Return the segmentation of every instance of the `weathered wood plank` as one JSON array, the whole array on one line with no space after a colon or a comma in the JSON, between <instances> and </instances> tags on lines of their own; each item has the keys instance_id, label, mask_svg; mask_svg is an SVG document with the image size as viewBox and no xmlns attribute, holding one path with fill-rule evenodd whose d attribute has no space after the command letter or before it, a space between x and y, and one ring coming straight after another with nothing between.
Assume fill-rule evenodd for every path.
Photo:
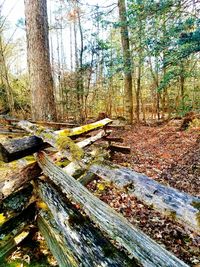
<instances>
[{"instance_id":1,"label":"weathered wood plank","mask_svg":"<svg viewBox=\"0 0 200 267\"><path fill-rule=\"evenodd\" d=\"M61 197L59 192L54 188L47 183L42 181L38 181L39 194L42 199L47 205L51 212L59 230L62 235L63 243L67 249L66 253L71 252L69 258L73 257L73 259L78 263L74 266L88 266L92 267L101 266L124 267L131 266L138 266L134 261L129 259L126 255L118 250L104 237L102 235L100 231L94 227L92 223L87 219L65 198ZM49 217L49 223L51 220Z\"/></svg>"},{"instance_id":2,"label":"weathered wood plank","mask_svg":"<svg viewBox=\"0 0 200 267\"><path fill-rule=\"evenodd\" d=\"M13 213L18 213L23 211L30 203L33 191L33 185L29 183L30 184L26 184L23 188L16 192L12 194L5 199L0 203L0 214L6 214L6 220L9 216L13 216Z\"/></svg>"},{"instance_id":3,"label":"weathered wood plank","mask_svg":"<svg viewBox=\"0 0 200 267\"><path fill-rule=\"evenodd\" d=\"M27 227L33 222L36 214L35 204L31 204L31 205L18 215L12 218L8 221L3 224L0 228L0 259L2 258L8 253L16 246L17 246L19 241L18 240L17 236Z\"/></svg>"},{"instance_id":4,"label":"weathered wood plank","mask_svg":"<svg viewBox=\"0 0 200 267\"><path fill-rule=\"evenodd\" d=\"M0 182L0 203L7 197L17 190L29 181L36 178L40 175L41 171L40 167L38 166L37 162L33 162L35 163L28 164L27 166L21 168L20 170L13 174L10 174L5 180L1 181Z\"/></svg>"},{"instance_id":5,"label":"weathered wood plank","mask_svg":"<svg viewBox=\"0 0 200 267\"><path fill-rule=\"evenodd\" d=\"M24 210L19 214L13 217L9 220L2 224L0 228L0 241L2 237L3 240L5 236L9 234L13 234L14 236L15 230L20 224L23 224L23 222L27 222L26 221L30 223L32 222L36 213L35 204L36 203L32 203Z\"/></svg>"},{"instance_id":6,"label":"weathered wood plank","mask_svg":"<svg viewBox=\"0 0 200 267\"><path fill-rule=\"evenodd\" d=\"M11 132L7 130L1 129L0 130L0 135L2 136L15 137L19 138L24 137L26 133L24 132L17 132L13 131Z\"/></svg>"},{"instance_id":7,"label":"weathered wood plank","mask_svg":"<svg viewBox=\"0 0 200 267\"><path fill-rule=\"evenodd\" d=\"M48 136L50 140L53 139L58 138L59 135L64 136L73 136L78 135L91 131L95 129L101 128L113 121L107 118L106 119L86 125L77 127L71 129L67 129L56 131L51 130L47 128L33 124L27 121L20 121L18 124L18 126L26 131L31 133L35 135L36 136L41 137L43 140L46 139L45 141L48 142ZM51 134L51 139L50 137Z\"/></svg>"},{"instance_id":8,"label":"weathered wood plank","mask_svg":"<svg viewBox=\"0 0 200 267\"><path fill-rule=\"evenodd\" d=\"M114 142L123 143L124 141L124 139L119 137L109 137L105 136L103 139L106 141L111 142L109 143Z\"/></svg>"},{"instance_id":9,"label":"weathered wood plank","mask_svg":"<svg viewBox=\"0 0 200 267\"><path fill-rule=\"evenodd\" d=\"M108 148L112 153L116 152L120 152L124 154L130 154L131 152L131 151L130 147L117 145L115 144L110 144L108 147Z\"/></svg>"},{"instance_id":10,"label":"weathered wood plank","mask_svg":"<svg viewBox=\"0 0 200 267\"><path fill-rule=\"evenodd\" d=\"M95 135L81 141L77 143L76 143L78 147L83 148L89 145L90 145L95 142L104 137L109 135L112 132L110 131L105 132L103 129L102 131L101 131Z\"/></svg>"},{"instance_id":11,"label":"weathered wood plank","mask_svg":"<svg viewBox=\"0 0 200 267\"><path fill-rule=\"evenodd\" d=\"M68 136L72 136L79 135L84 133L89 132L96 129L104 127L112 122L112 120L108 118L105 118L105 119L89 124L85 125L70 129L70 132ZM65 131L64 129L63 131Z\"/></svg>"},{"instance_id":12,"label":"weathered wood plank","mask_svg":"<svg viewBox=\"0 0 200 267\"><path fill-rule=\"evenodd\" d=\"M78 181L83 185L85 186L95 179L96 175L93 173L88 171L85 175L82 176L78 179L76 180Z\"/></svg>"},{"instance_id":13,"label":"weathered wood plank","mask_svg":"<svg viewBox=\"0 0 200 267\"><path fill-rule=\"evenodd\" d=\"M56 131L51 130L47 128L38 126L31 123L27 121L20 121L18 124L21 128L31 133L40 138L45 142L49 143L52 146L56 148L65 156L71 161L79 161L81 157L84 154L80 147L72 141L69 137L81 134L95 129L100 128L112 122L110 119L105 119L91 124L78 127L72 129L68 129ZM65 149L69 148L70 149L72 153L71 153ZM79 164L81 164L80 161Z\"/></svg>"},{"instance_id":14,"label":"weathered wood plank","mask_svg":"<svg viewBox=\"0 0 200 267\"><path fill-rule=\"evenodd\" d=\"M58 127L62 128L71 127L75 127L79 125L77 123L69 122L59 122L47 121L49 122L43 121L36 121L30 120L31 123L34 123L40 125L52 127ZM9 118L5 116L0 116L0 123L5 125L8 124L13 124L11 123L15 124L19 122L20 121L19 119Z\"/></svg>"},{"instance_id":15,"label":"weathered wood plank","mask_svg":"<svg viewBox=\"0 0 200 267\"><path fill-rule=\"evenodd\" d=\"M95 164L90 167L89 171L93 173L106 180L111 181L117 186L121 188L126 188L130 194L136 196L140 200L144 202L148 205L151 205L165 215L171 216L178 221L187 227L194 231L199 233L200 231L199 211L198 206L200 206L200 198L192 196L188 194L167 186L165 186L148 177L144 175L127 168L115 165L108 163L102 164Z\"/></svg>"},{"instance_id":16,"label":"weathered wood plank","mask_svg":"<svg viewBox=\"0 0 200 267\"><path fill-rule=\"evenodd\" d=\"M1 125L0 123L0 130L6 130L12 132L12 131L21 133L25 133L25 131L18 127L11 125Z\"/></svg>"},{"instance_id":17,"label":"weathered wood plank","mask_svg":"<svg viewBox=\"0 0 200 267\"><path fill-rule=\"evenodd\" d=\"M42 211L40 211L39 215L37 218L37 224L40 231L45 239L46 242L48 247L57 261L59 266L60 267L76 267L81 265L77 265L77 263L72 254L66 246L65 246L62 235L54 221L48 212Z\"/></svg>"},{"instance_id":18,"label":"weathered wood plank","mask_svg":"<svg viewBox=\"0 0 200 267\"><path fill-rule=\"evenodd\" d=\"M125 130L125 126L123 125L107 125L106 128L109 129L114 130L112 129L121 130Z\"/></svg>"},{"instance_id":19,"label":"weathered wood plank","mask_svg":"<svg viewBox=\"0 0 200 267\"><path fill-rule=\"evenodd\" d=\"M35 123L36 124L50 127L63 128L69 127L69 128L78 126L78 124L77 123L63 122L53 122L47 121L49 122L41 121L31 121L31 123Z\"/></svg>"},{"instance_id":20,"label":"weathered wood plank","mask_svg":"<svg viewBox=\"0 0 200 267\"><path fill-rule=\"evenodd\" d=\"M112 239L117 242L133 257L144 266L153 266L151 267L160 266L166 267L177 266L175 267L184 266L189 266L159 245L140 230L132 225L122 216L114 211L107 205L89 192L86 188L73 178L65 173L61 168L52 163L44 152L37 153L37 160L43 171L62 191L71 200L81 206L82 209L97 226Z\"/></svg>"},{"instance_id":21,"label":"weathered wood plank","mask_svg":"<svg viewBox=\"0 0 200 267\"><path fill-rule=\"evenodd\" d=\"M14 160L21 158L34 153L38 151L40 149L47 147L47 144L44 143L41 138L39 138L35 136L27 136L29 137L25 137L18 139L11 139L4 141L0 143L0 160L5 162L7 163Z\"/></svg>"},{"instance_id":22,"label":"weathered wood plank","mask_svg":"<svg viewBox=\"0 0 200 267\"><path fill-rule=\"evenodd\" d=\"M74 161L70 162L67 166L63 168L65 171L67 173L72 176L81 169L83 170L88 168L87 167L87 166L93 158L92 156L85 155L82 159L80 165L80 162ZM111 132L100 131L99 133L94 136L88 138L84 140L77 143L76 144L79 148L83 148L97 141L103 137L109 135Z\"/></svg>"}]
</instances>

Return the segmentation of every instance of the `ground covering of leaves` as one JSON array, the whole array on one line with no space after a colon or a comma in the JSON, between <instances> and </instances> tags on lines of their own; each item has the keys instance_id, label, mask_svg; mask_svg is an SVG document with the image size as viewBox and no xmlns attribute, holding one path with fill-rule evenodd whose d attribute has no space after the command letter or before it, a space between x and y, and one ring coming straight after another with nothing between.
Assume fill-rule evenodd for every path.
<instances>
[{"instance_id":1,"label":"ground covering of leaves","mask_svg":"<svg viewBox=\"0 0 200 267\"><path fill-rule=\"evenodd\" d=\"M196 196L200 196L200 149L199 132L195 130L180 131L178 126L169 124L157 127L137 126L127 130L118 131L112 135L124 137L124 145L130 146L132 151L130 155L124 155L120 153L116 153L113 158L114 163L120 164L134 169L135 171L143 173L164 184L168 185ZM132 224L138 227L148 235L173 253L179 258L191 266L200 266L200 236L186 229L180 224L174 221L174 219L165 217L159 213L132 196L130 196L125 192L117 189L99 180L95 180L88 185L88 188L102 200L108 204L118 212L128 219Z\"/></svg>"},{"instance_id":2,"label":"ground covering of leaves","mask_svg":"<svg viewBox=\"0 0 200 267\"><path fill-rule=\"evenodd\" d=\"M124 145L131 147L131 155L124 155L120 153L115 154L113 161L118 164L133 168L134 170L144 174L166 185L171 186L180 190L196 196L200 196L200 131L195 129L189 129L185 131L179 131L179 124L174 124L170 123L165 125L157 127L135 126L128 130L117 131L117 135L124 138Z\"/></svg>"},{"instance_id":3,"label":"ground covering of leaves","mask_svg":"<svg viewBox=\"0 0 200 267\"><path fill-rule=\"evenodd\" d=\"M58 265L56 261L49 250L43 236L38 232L37 228L35 228L32 234L23 240L13 253L8 256L3 262L0 262L0 266L3 267L58 267Z\"/></svg>"}]
</instances>

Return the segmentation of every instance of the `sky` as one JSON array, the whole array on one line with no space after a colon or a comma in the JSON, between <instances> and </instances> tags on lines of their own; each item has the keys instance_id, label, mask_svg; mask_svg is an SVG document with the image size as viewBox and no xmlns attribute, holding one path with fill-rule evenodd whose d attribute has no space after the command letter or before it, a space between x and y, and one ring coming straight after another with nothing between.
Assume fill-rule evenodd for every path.
<instances>
[{"instance_id":1,"label":"sky","mask_svg":"<svg viewBox=\"0 0 200 267\"><path fill-rule=\"evenodd\" d=\"M26 37L25 30L18 27L16 27L16 25L19 19L24 18L24 0L0 0L1 14L2 15L7 18L6 19L6 20L9 24L9 29L4 32L4 37L8 40L10 41L12 39L13 42L21 38L25 40ZM11 63L11 67L13 70L13 72L16 68L18 70L15 72L19 72L18 67L19 69L21 65L21 71L25 70L26 68L26 45L24 41L24 45L23 50L25 51L20 54L16 60ZM82 0L82 3L91 5L95 5L97 4L101 6L107 6L112 3L116 1L117 0ZM66 60L67 61L69 66L69 43L65 42L65 45L64 49L66 52ZM47 0L47 5L50 6L51 4L51 9L53 10L55 6L55 0ZM56 51L57 43L56 36L52 36L53 42L53 44L55 52L55 58L56 56ZM66 29L63 33L65 36L69 35L69 29ZM16 61L18 60L19 62Z\"/></svg>"},{"instance_id":2,"label":"sky","mask_svg":"<svg viewBox=\"0 0 200 267\"><path fill-rule=\"evenodd\" d=\"M19 18L24 17L24 0L0 0L0 7L3 3L2 15L6 16L7 17L8 15L8 19L14 26L15 24ZM114 1L111 0L87 0L81 2L87 3L91 5L95 5L98 4L102 6L108 5ZM52 0L47 0L47 4L50 4L48 3Z\"/></svg>"}]
</instances>

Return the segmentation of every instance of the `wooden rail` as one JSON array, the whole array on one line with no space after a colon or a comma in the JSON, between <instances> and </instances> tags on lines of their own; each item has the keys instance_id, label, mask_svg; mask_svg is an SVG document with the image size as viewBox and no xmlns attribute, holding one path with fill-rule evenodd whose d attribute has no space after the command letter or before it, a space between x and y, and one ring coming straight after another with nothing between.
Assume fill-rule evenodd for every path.
<instances>
[{"instance_id":1,"label":"wooden rail","mask_svg":"<svg viewBox=\"0 0 200 267\"><path fill-rule=\"evenodd\" d=\"M129 193L134 194L145 202L150 198L155 208L161 211L170 207L170 211L175 209L179 219L182 212L188 213L186 217L182 216L183 220L191 215L192 220L190 224L186 219L189 227L195 227L195 231L199 227L194 219L197 213L191 202L199 203L199 199L187 195L170 189L158 184L153 184L145 177L129 169L111 165L104 161L104 156L108 157L108 152L103 151L95 146L86 151L85 147L90 146L100 139L110 148L112 142L123 142L120 138L107 136L111 133L104 128L112 122L108 118L95 123L70 129L55 131L25 121L19 122L18 126L32 134L34 136L3 142L1 143L0 158L6 162L37 152L32 163L24 161L24 166L0 180L0 215L3 220L0 226L0 259L10 253L19 242L18 236L25 231L28 235L30 231L30 224L37 224L60 267L97 266L116 266L120 267L139 266L180 267L189 266L186 264L127 221L124 217L117 213L106 204L92 194L84 185L93 179L96 175L104 179L111 180L119 188L130 187ZM88 138L84 138L84 133L104 127ZM81 136L82 140L76 143L70 139L70 136ZM41 208L41 204L36 206L35 199L45 202L45 208ZM63 159L67 162L67 167L61 168ZM177 208L173 204L180 200L181 205ZM129 148L118 150L126 154ZM170 203L171 194L177 199ZM8 206L12 212L4 212ZM37 197L31 196L37 192ZM32 180L35 180L33 189ZM159 193L155 194L154 188ZM155 196L159 196L159 202ZM45 178L41 176L43 172ZM159 192L163 193L161 197ZM149 197L147 193L149 189Z\"/></svg>"}]
</instances>

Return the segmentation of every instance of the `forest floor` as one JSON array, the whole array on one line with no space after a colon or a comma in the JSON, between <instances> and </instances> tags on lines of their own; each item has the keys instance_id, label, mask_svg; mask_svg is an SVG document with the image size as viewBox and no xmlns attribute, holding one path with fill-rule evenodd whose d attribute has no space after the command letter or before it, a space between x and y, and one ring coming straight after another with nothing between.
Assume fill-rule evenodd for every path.
<instances>
[{"instance_id":1,"label":"forest floor","mask_svg":"<svg viewBox=\"0 0 200 267\"><path fill-rule=\"evenodd\" d=\"M184 131L179 131L180 123L178 124L174 121L164 125L155 127L141 126L128 127L124 130L117 130L111 134L116 137L123 137L125 146L130 146L132 154L126 155L117 152L113 157L113 162L123 166L129 167L138 172L143 173L163 184L168 185L195 196L200 196L200 143L199 130L195 129L191 129ZM124 216L135 226L139 228L157 242L173 253L179 258L191 266L200 267L200 236L185 228L174 220L166 217L162 215L134 197L129 195L125 192L105 183L103 187L98 186L105 182L97 179L88 185L88 189L98 197ZM10 258L16 259L18 254L20 259L24 255L29 255L32 263L35 261L39 263L31 266L58 266L47 249L45 242L41 235L35 240L41 244L30 249L31 243L22 246L20 250L14 252ZM46 257L49 257L49 265Z\"/></svg>"},{"instance_id":2,"label":"forest floor","mask_svg":"<svg viewBox=\"0 0 200 267\"><path fill-rule=\"evenodd\" d=\"M133 127L131 130L117 131L117 136L124 138L124 144L131 147L131 155L124 155L120 153L115 154L113 161L116 163L133 168L136 172L144 173L148 176L164 184L196 196L200 196L200 133L199 129L189 129L185 131L179 131L179 124L173 125L173 120L170 124L158 127L149 127L145 126Z\"/></svg>"},{"instance_id":3,"label":"forest floor","mask_svg":"<svg viewBox=\"0 0 200 267\"><path fill-rule=\"evenodd\" d=\"M167 185L196 196L200 196L200 145L199 130L192 129L184 131L179 131L180 125L174 122L170 122L169 124L157 127L137 126L128 129L115 132L113 135L124 138L124 145L131 146L131 155L125 155L117 152L113 158L113 162L133 169L138 172L143 173L163 184ZM98 190L98 184L103 182L98 180L90 183L87 187L102 200L108 204L118 212L122 213L130 222L138 227L148 235L161 244L191 266L200 266L200 236L186 229L180 224L171 219L165 217L137 199L113 187L105 184L105 190Z\"/></svg>"}]
</instances>

